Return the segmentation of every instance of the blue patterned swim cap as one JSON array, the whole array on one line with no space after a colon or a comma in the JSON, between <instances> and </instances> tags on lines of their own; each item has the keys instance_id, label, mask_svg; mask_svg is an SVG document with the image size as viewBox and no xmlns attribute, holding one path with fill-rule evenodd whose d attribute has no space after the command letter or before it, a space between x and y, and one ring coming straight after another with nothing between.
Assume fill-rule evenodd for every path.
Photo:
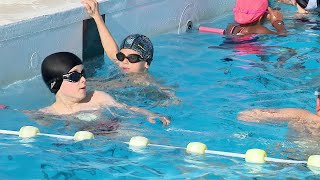
<instances>
[{"instance_id":1,"label":"blue patterned swim cap","mask_svg":"<svg viewBox=\"0 0 320 180\"><path fill-rule=\"evenodd\" d=\"M139 34L134 34L128 36L123 40L121 44L120 49L131 49L138 52L146 62L147 62L149 66L153 58L153 54L154 50L153 49L153 45L150 39L147 37L143 35Z\"/></svg>"}]
</instances>

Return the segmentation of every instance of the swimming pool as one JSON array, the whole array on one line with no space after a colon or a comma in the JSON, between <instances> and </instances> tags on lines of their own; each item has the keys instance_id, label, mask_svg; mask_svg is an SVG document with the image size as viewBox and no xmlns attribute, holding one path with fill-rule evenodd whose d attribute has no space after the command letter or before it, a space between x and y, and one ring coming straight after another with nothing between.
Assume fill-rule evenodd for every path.
<instances>
[{"instance_id":1,"label":"swimming pool","mask_svg":"<svg viewBox=\"0 0 320 180\"><path fill-rule=\"evenodd\" d=\"M150 74L165 85L173 87L176 94L182 102L178 104L168 104L164 106L155 105L156 100L141 96L141 88L116 89L112 91L118 99L170 116L173 124L164 129L160 123L150 124L142 116L117 111L113 109L103 111L99 122L84 122L68 117L44 117L44 121L35 121L23 113L11 109L35 109L51 104L54 99L39 76L23 81L19 81L0 90L1 103L9 105L11 110L0 110L1 129L16 130L25 125L35 125L44 133L72 135L83 126L98 127L100 122L108 122L112 119L118 119L116 124L120 126L112 135L98 136L92 141L75 142L41 136L28 140L23 140L13 135L1 135L1 166L0 179L84 179L152 179L202 178L209 179L238 179L261 178L279 179L292 178L313 178L317 176L304 165L268 163L261 165L245 163L243 159L211 155L198 156L185 154L185 150L151 147L141 150L130 149L122 142L127 141L134 135L142 135L149 138L152 143L182 147L193 141L205 142L210 150L244 153L251 148L266 149L268 156L286 159L305 160L310 155L319 153L319 144L316 137L294 131L286 123L262 124L248 123L236 120L237 113L244 109L258 107L295 107L307 109L314 112L315 105L314 90L320 85L319 76L319 67L318 30L315 22L320 18L312 15L308 15L309 22L302 20L293 20L292 16L287 16L286 24L292 34L276 39L272 36L262 36L248 40L238 39L238 44L231 43L230 40L218 35L193 32L179 34L169 33L152 37L156 51ZM111 77L115 70L107 63L96 70L95 77ZM221 28L225 27L227 22L233 20L230 14L204 25Z\"/></svg>"}]
</instances>

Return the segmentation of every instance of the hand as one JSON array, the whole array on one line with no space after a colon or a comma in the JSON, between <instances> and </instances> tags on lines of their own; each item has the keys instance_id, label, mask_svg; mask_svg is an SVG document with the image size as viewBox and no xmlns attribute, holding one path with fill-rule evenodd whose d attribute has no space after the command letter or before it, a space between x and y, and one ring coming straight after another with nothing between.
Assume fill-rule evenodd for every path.
<instances>
[{"instance_id":1,"label":"hand","mask_svg":"<svg viewBox=\"0 0 320 180\"><path fill-rule=\"evenodd\" d=\"M277 10L273 10L272 8L268 7L268 11L269 13L267 17L272 25L275 21L283 21L283 16L281 12Z\"/></svg>"},{"instance_id":2,"label":"hand","mask_svg":"<svg viewBox=\"0 0 320 180\"><path fill-rule=\"evenodd\" d=\"M100 16L99 11L98 2L95 0L81 0L81 2L85 7L87 11L87 12L92 18L96 18L96 17Z\"/></svg>"},{"instance_id":3,"label":"hand","mask_svg":"<svg viewBox=\"0 0 320 180\"><path fill-rule=\"evenodd\" d=\"M155 118L159 118L164 126L165 126L169 125L171 121L166 117L161 115L153 114L155 115L149 116L148 115L148 120L149 122L154 124L155 122Z\"/></svg>"}]
</instances>

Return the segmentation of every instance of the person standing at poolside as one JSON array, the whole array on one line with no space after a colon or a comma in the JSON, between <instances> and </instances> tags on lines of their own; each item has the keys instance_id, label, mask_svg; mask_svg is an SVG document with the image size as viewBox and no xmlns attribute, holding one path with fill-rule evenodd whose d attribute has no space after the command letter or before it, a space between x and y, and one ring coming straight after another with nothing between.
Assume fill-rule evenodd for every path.
<instances>
[{"instance_id":1,"label":"person standing at poolside","mask_svg":"<svg viewBox=\"0 0 320 180\"><path fill-rule=\"evenodd\" d=\"M259 34L286 34L286 29L284 25L282 13L280 11L271 9L268 4L268 0L255 0L254 2L251 0L236 0L236 4L233 10L234 14L234 19L239 24L231 24L227 26L226 33L228 35L238 35ZM276 30L276 32L269 29L262 25L262 21L267 18L271 24Z\"/></svg>"},{"instance_id":2,"label":"person standing at poolside","mask_svg":"<svg viewBox=\"0 0 320 180\"><path fill-rule=\"evenodd\" d=\"M170 120L164 116L156 114L145 109L136 107L128 106L126 104L120 103L114 100L109 94L99 91L95 91L87 93L86 88L86 81L85 77L82 63L80 59L75 55L71 53L67 52L60 52L52 54L45 58L43 62L41 67L42 77L45 83L48 87L52 93L54 93L56 98L55 102L51 105L45 108L38 110L43 113L58 115L67 115L82 111L94 110L98 110L102 108L113 107L127 109L127 110L140 113L146 116L150 123L155 123L155 118L159 118L165 126L166 125L170 124Z\"/></svg>"}]
</instances>

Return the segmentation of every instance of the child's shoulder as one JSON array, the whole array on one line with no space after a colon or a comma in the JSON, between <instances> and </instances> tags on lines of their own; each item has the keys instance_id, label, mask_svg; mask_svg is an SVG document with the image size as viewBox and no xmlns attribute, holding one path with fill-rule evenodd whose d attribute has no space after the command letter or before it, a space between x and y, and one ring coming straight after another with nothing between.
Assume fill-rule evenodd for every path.
<instances>
[{"instance_id":1,"label":"child's shoulder","mask_svg":"<svg viewBox=\"0 0 320 180\"><path fill-rule=\"evenodd\" d=\"M111 97L108 93L101 91L100 91L94 90L96 91L89 92L89 94L87 95L91 96L91 99L101 99L110 98Z\"/></svg>"},{"instance_id":2,"label":"child's shoulder","mask_svg":"<svg viewBox=\"0 0 320 180\"><path fill-rule=\"evenodd\" d=\"M116 102L112 96L107 93L106 93L102 91L92 91L94 92L90 92L91 100L92 102L97 103L103 105L111 105L116 103Z\"/></svg>"},{"instance_id":3,"label":"child's shoulder","mask_svg":"<svg viewBox=\"0 0 320 180\"><path fill-rule=\"evenodd\" d=\"M53 105L43 108L39 109L38 112L40 113L49 114L53 114L54 112L52 106Z\"/></svg>"}]
</instances>

